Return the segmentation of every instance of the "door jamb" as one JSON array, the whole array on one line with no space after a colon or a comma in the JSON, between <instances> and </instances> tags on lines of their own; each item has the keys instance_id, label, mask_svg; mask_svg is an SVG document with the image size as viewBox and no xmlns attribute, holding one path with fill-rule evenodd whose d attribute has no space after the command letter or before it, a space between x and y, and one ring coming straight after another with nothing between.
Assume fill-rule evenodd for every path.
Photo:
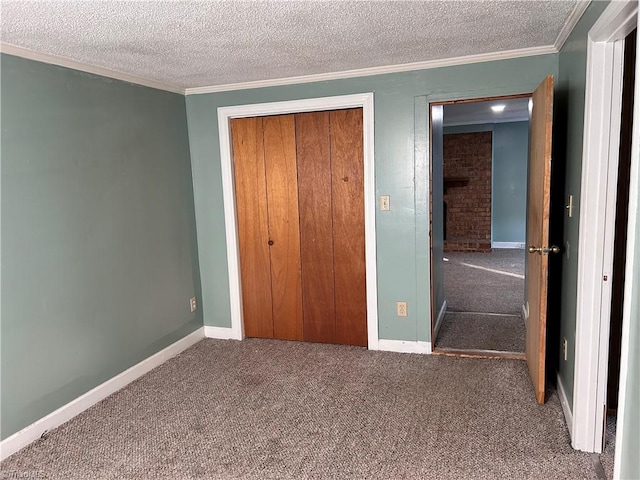
<instances>
[{"instance_id":1,"label":"door jamb","mask_svg":"<svg viewBox=\"0 0 640 480\"><path fill-rule=\"evenodd\" d=\"M305 99L277 102L222 107L218 108L218 128L220 144L223 196L231 309L231 332L226 338L242 340L244 336L240 272L232 152L229 126L231 118L238 118L355 108L363 108L364 191L365 211L365 247L368 349L377 351L379 345L377 297L377 280L375 218L376 209L374 165L374 105L373 92L350 95Z\"/></svg>"},{"instance_id":2,"label":"door jamb","mask_svg":"<svg viewBox=\"0 0 640 480\"><path fill-rule=\"evenodd\" d=\"M585 111L579 229L576 314L575 368L573 404L570 430L574 449L601 453L606 397L608 346L611 296L611 285L604 278L611 278L613 262L612 252L614 235L616 192L622 94L624 39L637 25L637 2L632 0L611 2L590 30L588 36ZM630 198L638 194L630 191Z\"/></svg>"}]
</instances>

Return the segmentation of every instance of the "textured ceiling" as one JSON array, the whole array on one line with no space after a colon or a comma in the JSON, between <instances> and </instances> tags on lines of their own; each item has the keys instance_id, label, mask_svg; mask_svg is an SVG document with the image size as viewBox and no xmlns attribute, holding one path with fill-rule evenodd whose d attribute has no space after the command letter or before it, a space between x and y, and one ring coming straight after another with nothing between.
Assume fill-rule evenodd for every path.
<instances>
[{"instance_id":1,"label":"textured ceiling","mask_svg":"<svg viewBox=\"0 0 640 480\"><path fill-rule=\"evenodd\" d=\"M563 1L306 1L76 1L38 2L1 0L1 38L3 43L108 69L183 88L188 88L281 78L434 60L509 50L553 45L579 0Z\"/></svg>"}]
</instances>

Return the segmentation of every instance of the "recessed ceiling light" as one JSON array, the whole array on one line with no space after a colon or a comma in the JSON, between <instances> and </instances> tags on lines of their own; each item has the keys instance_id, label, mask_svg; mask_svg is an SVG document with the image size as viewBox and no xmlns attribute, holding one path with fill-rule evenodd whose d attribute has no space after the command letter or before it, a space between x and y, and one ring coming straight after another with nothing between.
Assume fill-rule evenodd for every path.
<instances>
[{"instance_id":1,"label":"recessed ceiling light","mask_svg":"<svg viewBox=\"0 0 640 480\"><path fill-rule=\"evenodd\" d=\"M506 106L503 104L499 104L501 105L495 105L491 106L491 108L494 112L498 113L503 112Z\"/></svg>"}]
</instances>

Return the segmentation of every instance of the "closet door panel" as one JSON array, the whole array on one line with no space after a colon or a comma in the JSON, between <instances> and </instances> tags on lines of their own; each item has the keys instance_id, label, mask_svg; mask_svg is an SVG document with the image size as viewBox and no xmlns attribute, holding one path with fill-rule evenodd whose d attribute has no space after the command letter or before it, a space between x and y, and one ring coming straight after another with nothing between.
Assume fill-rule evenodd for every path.
<instances>
[{"instance_id":1,"label":"closet door panel","mask_svg":"<svg viewBox=\"0 0 640 480\"><path fill-rule=\"evenodd\" d=\"M263 117L265 163L266 167L269 231L269 237L273 243L270 247L272 300L273 306L273 332L274 338L289 340L303 340L301 271L300 258L300 243L296 153L295 120L294 115Z\"/></svg>"},{"instance_id":2,"label":"closet door panel","mask_svg":"<svg viewBox=\"0 0 640 480\"><path fill-rule=\"evenodd\" d=\"M335 290L336 314L336 342L342 344L367 346L366 287L364 210L364 173L362 109L350 109L330 112L333 215Z\"/></svg>"},{"instance_id":3,"label":"closet door panel","mask_svg":"<svg viewBox=\"0 0 640 480\"><path fill-rule=\"evenodd\" d=\"M266 189L262 118L252 118L233 119L231 123L232 143L233 149L237 223L240 259L243 311L245 336L252 337L273 338L273 328L271 280L271 272L268 241L267 195Z\"/></svg>"},{"instance_id":4,"label":"closet door panel","mask_svg":"<svg viewBox=\"0 0 640 480\"><path fill-rule=\"evenodd\" d=\"M329 118L328 112L315 112L313 113L296 114L296 131L300 226L303 305L303 336L305 341L335 343L335 308L333 258L331 162L330 157Z\"/></svg>"}]
</instances>

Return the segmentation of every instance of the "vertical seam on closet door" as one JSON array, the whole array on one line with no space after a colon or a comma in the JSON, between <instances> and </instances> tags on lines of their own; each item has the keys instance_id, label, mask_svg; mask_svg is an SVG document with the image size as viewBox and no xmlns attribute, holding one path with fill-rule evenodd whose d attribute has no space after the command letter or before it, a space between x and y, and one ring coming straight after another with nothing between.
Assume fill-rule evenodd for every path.
<instances>
[{"instance_id":1,"label":"vertical seam on closet door","mask_svg":"<svg viewBox=\"0 0 640 480\"><path fill-rule=\"evenodd\" d=\"M300 186L298 154L298 124L299 112L294 115L294 137L296 149L296 188L298 192L298 225L301 226L301 212L300 203L301 199L300 190ZM302 311L302 341L305 341L305 311L304 307L305 303L305 289L303 288L304 276L305 276L304 267L302 260L302 229L298 228L298 233L300 248L300 269L301 289Z\"/></svg>"},{"instance_id":2,"label":"vertical seam on closet door","mask_svg":"<svg viewBox=\"0 0 640 480\"><path fill-rule=\"evenodd\" d=\"M260 121L262 125L262 158L264 169L265 195L266 203L266 213L267 233L268 241L272 240L271 237L271 230L269 210L268 181L267 163L264 136L265 138L264 117L260 117ZM269 275L271 298L271 338L274 338L275 330L275 317L274 312L273 289L273 270L272 263L271 246L268 244L269 264Z\"/></svg>"},{"instance_id":3,"label":"vertical seam on closet door","mask_svg":"<svg viewBox=\"0 0 640 480\"><path fill-rule=\"evenodd\" d=\"M293 128L295 150L296 168L296 179L297 201L298 207L297 211L298 231L299 253L298 251L300 262L300 281L301 315L301 324L302 341L304 341L305 335L305 322L304 299L303 276L304 275L302 257L302 238L300 225L301 225L299 180L298 159L298 150L297 146L298 144L297 125L298 113L293 113L294 123L294 130Z\"/></svg>"},{"instance_id":4,"label":"vertical seam on closet door","mask_svg":"<svg viewBox=\"0 0 640 480\"><path fill-rule=\"evenodd\" d=\"M331 116L332 111L327 112L329 125L329 150L330 182L331 227L331 238L333 267L333 291L334 303L333 307L334 313L333 317L334 341L336 336L337 309L336 288L336 261L335 254L336 250L335 247L334 202L334 197L333 193L334 185L333 154L333 133L332 114Z\"/></svg>"}]
</instances>

